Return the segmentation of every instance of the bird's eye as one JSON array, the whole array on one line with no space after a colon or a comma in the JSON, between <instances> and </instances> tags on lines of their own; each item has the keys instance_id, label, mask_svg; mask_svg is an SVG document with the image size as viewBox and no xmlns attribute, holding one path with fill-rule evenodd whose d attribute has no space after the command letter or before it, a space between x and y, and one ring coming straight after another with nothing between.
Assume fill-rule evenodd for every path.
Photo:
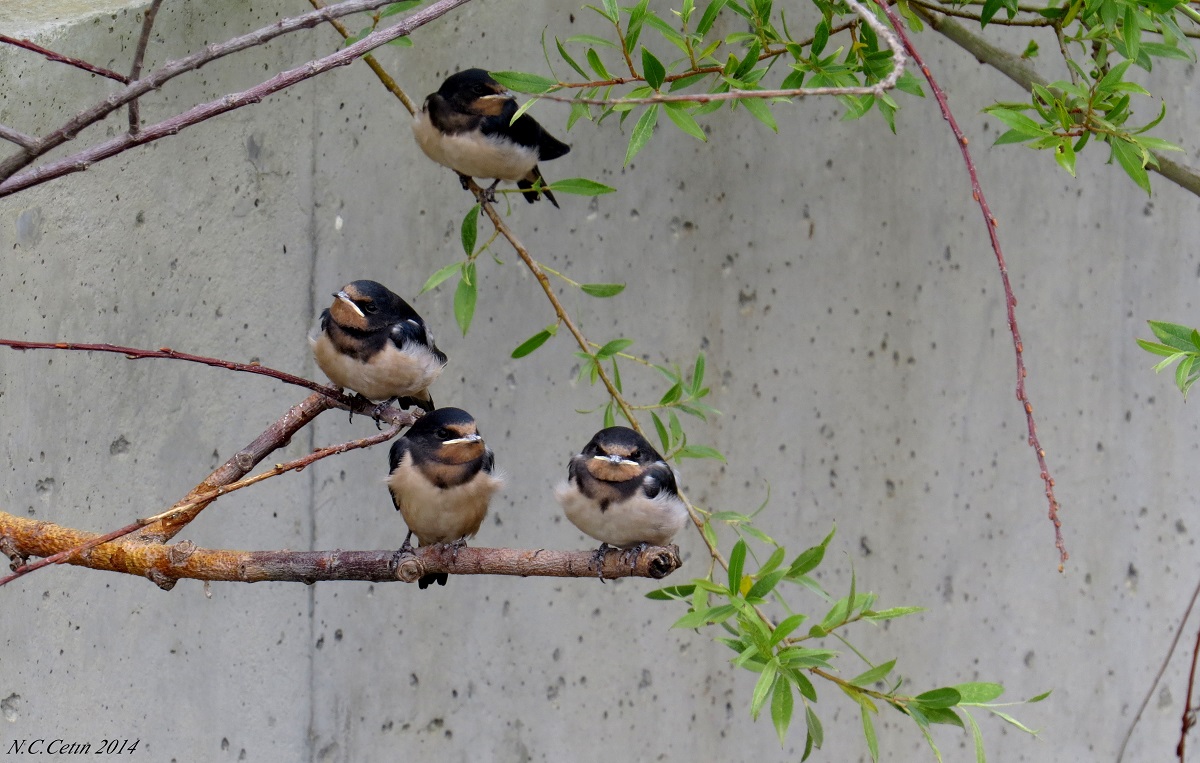
<instances>
[{"instance_id":1,"label":"bird's eye","mask_svg":"<svg viewBox=\"0 0 1200 763\"><path fill-rule=\"evenodd\" d=\"M636 449L629 455L629 459L635 461L639 461L641 458L641 450Z\"/></svg>"},{"instance_id":2,"label":"bird's eye","mask_svg":"<svg viewBox=\"0 0 1200 763\"><path fill-rule=\"evenodd\" d=\"M361 307L365 313L373 314L378 312L378 307L372 302L362 302Z\"/></svg>"},{"instance_id":3,"label":"bird's eye","mask_svg":"<svg viewBox=\"0 0 1200 763\"><path fill-rule=\"evenodd\" d=\"M453 435L448 429L444 428L439 428L435 433L439 440L445 440L452 439Z\"/></svg>"}]
</instances>

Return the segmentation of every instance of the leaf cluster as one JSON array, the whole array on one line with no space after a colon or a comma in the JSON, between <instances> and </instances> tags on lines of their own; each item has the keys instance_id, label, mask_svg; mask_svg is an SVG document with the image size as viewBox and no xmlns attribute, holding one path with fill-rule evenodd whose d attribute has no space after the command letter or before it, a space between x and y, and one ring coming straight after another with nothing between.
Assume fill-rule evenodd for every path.
<instances>
[{"instance_id":1,"label":"leaf cluster","mask_svg":"<svg viewBox=\"0 0 1200 763\"><path fill-rule=\"evenodd\" d=\"M1197 329L1177 324L1157 321L1147 321L1158 342L1136 339L1138 345L1150 353L1165 357L1153 367L1156 373L1178 361L1175 376L1176 385L1186 398L1188 391L1200 376L1200 333Z\"/></svg>"}]
</instances>

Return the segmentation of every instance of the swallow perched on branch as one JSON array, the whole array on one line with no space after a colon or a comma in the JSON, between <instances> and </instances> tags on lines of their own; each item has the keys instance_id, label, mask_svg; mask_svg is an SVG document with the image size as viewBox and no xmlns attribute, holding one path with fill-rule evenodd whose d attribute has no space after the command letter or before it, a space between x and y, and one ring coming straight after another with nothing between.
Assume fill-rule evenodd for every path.
<instances>
[{"instance_id":1,"label":"swallow perched on branch","mask_svg":"<svg viewBox=\"0 0 1200 763\"><path fill-rule=\"evenodd\" d=\"M318 330L309 338L316 363L334 384L352 390L370 400L388 402L395 399L405 406L414 404L429 412L435 407L427 388L438 378L447 362L447 356L439 350L424 320L405 300L374 280L356 280L335 293L332 306L321 313Z\"/></svg>"},{"instance_id":2,"label":"swallow perched on branch","mask_svg":"<svg viewBox=\"0 0 1200 763\"><path fill-rule=\"evenodd\" d=\"M415 534L421 546L451 542L457 549L477 533L486 515L491 497L504 483L494 471L494 454L486 445L471 414L457 408L440 408L420 418L404 436L395 441L390 451L390 472L387 482L395 507L401 512L409 531L397 555L411 550L410 539ZM423 575L418 582L422 590L434 582L445 586L447 579L446 573Z\"/></svg>"},{"instance_id":3,"label":"swallow perched on branch","mask_svg":"<svg viewBox=\"0 0 1200 763\"><path fill-rule=\"evenodd\" d=\"M601 542L600 552L606 551L608 546L630 549L646 545L666 545L689 519L687 509L679 495L674 472L655 449L638 433L628 427L616 426L600 430L577 456L570 459L567 481L556 488L556 496L569 520L583 532Z\"/></svg>"},{"instance_id":4,"label":"swallow perched on branch","mask_svg":"<svg viewBox=\"0 0 1200 763\"><path fill-rule=\"evenodd\" d=\"M454 169L460 176L464 190L470 177L496 179L485 191L489 200L494 200L494 190L501 180L515 181L528 202L533 203L540 195L534 187L537 182L545 183L537 162L556 159L569 152L570 147L551 136L529 114L522 114L515 122L511 120L518 110L515 98L482 69L472 68L455 74L446 79L438 91L429 95L413 123L413 133L422 151L435 162ZM541 189L557 209L558 203L550 190Z\"/></svg>"}]
</instances>

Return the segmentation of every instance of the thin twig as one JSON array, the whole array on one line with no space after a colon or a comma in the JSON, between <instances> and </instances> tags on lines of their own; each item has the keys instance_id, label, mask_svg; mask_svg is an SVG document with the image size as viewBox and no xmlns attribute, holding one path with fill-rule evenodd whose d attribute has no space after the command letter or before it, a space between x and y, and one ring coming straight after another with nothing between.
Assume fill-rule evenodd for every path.
<instances>
[{"instance_id":1,"label":"thin twig","mask_svg":"<svg viewBox=\"0 0 1200 763\"><path fill-rule=\"evenodd\" d=\"M142 27L128 81L135 81L140 77L146 51L156 15L163 0L152 0L151 4L144 13ZM135 98L129 102L129 129L131 133L135 133L139 130L140 118L139 100Z\"/></svg>"},{"instance_id":2,"label":"thin twig","mask_svg":"<svg viewBox=\"0 0 1200 763\"><path fill-rule=\"evenodd\" d=\"M141 131L138 136L125 136L126 142L118 139L54 163L57 175L42 168L21 174L22 183L13 175L42 155L76 136L80 131L140 96L160 87L170 79L236 52L264 44L282 35L316 26L331 19L380 7L392 0L345 0L338 4L289 18L172 61L73 117L58 129L40 139L34 148L24 150L0 163L0 195L6 195L34 183L64 174L63 167L75 167L71 171L86 169L87 165L133 146L159 138L226 111L257 102L267 95L338 66L345 65L372 49L405 35L471 0L440 0L409 15L391 27L375 32L354 45L281 74L250 90L195 107L180 115L160 123L153 137L142 139L152 128Z\"/></svg>"},{"instance_id":3,"label":"thin twig","mask_svg":"<svg viewBox=\"0 0 1200 763\"><path fill-rule=\"evenodd\" d=\"M612 550L602 555L593 550L573 551L501 549L433 544L402 555L390 550L366 551L237 551L200 549L188 540L173 544L145 544L116 543L97 547L67 562L74 565L147 577L167 591L182 578L240 582L283 581L313 583L318 581L355 580L378 582L414 582L424 574L541 576L614 579L633 576L661 579L682 565L676 547L650 547L637 554ZM85 543L94 536L90 533L0 512L0 537L9 541L6 546L29 556L48 556Z\"/></svg>"},{"instance_id":4,"label":"thin twig","mask_svg":"<svg viewBox=\"0 0 1200 763\"><path fill-rule=\"evenodd\" d=\"M999 26L1022 27L1046 27L1055 25L1056 20L1043 17L1032 19L1025 19L1015 18L1011 19L995 16L987 23ZM967 19L978 22L982 20L981 15L949 8L939 4L929 3L922 0L907 0L910 4L919 7L944 15Z\"/></svg>"},{"instance_id":5,"label":"thin twig","mask_svg":"<svg viewBox=\"0 0 1200 763\"><path fill-rule=\"evenodd\" d=\"M1185 749L1187 735L1190 729L1196 722L1195 716L1191 705L1194 689L1197 661L1200 656L1200 629L1198 629L1196 641L1193 650L1189 673L1185 703L1181 719L1181 729L1179 742L1177 746L1177 753L1180 763L1185 763Z\"/></svg>"},{"instance_id":6,"label":"thin twig","mask_svg":"<svg viewBox=\"0 0 1200 763\"><path fill-rule=\"evenodd\" d=\"M0 579L0 586L45 566L67 562L73 557L87 550L122 537L156 522L169 520L215 500L222 496L287 472L301 470L321 459L355 449L369 447L386 441L396 436L403 426L394 424L390 429L372 436L320 449L300 458L281 464L261 473L215 489L178 504L165 511L150 517L139 519L123 528L89 540L79 546L62 551L33 563L21 566L10 575Z\"/></svg>"},{"instance_id":7,"label":"thin twig","mask_svg":"<svg viewBox=\"0 0 1200 763\"><path fill-rule=\"evenodd\" d=\"M1167 668L1182 635L1183 630L1200 595L1200 581L1198 581L1180 622L1176 629L1169 647L1155 677L1145 695L1121 743L1115 763L1121 763L1128 743Z\"/></svg>"},{"instance_id":8,"label":"thin twig","mask_svg":"<svg viewBox=\"0 0 1200 763\"><path fill-rule=\"evenodd\" d=\"M63 63L99 76L105 77L126 84L130 81L124 76L108 69L91 64L83 60L60 54L36 44L28 40L15 38L0 33L0 43L5 43L35 52L54 62Z\"/></svg>"},{"instance_id":9,"label":"thin twig","mask_svg":"<svg viewBox=\"0 0 1200 763\"><path fill-rule=\"evenodd\" d=\"M393 78L386 71L372 54L363 55L363 60L376 75L388 91L398 98L411 115L415 116L417 109L414 103ZM330 18L329 22L344 39L349 39L351 33L347 27L337 19ZM317 10L327 6L320 0L309 0L311 5Z\"/></svg>"},{"instance_id":10,"label":"thin twig","mask_svg":"<svg viewBox=\"0 0 1200 763\"><path fill-rule=\"evenodd\" d=\"M1035 453L1049 506L1048 516L1054 527L1055 545L1059 553L1059 571L1062 572L1069 555L1065 547L1058 512L1059 505L1054 493L1054 480L1050 474L1044 451L1038 440L1032 405L1024 388L1027 371L1024 363L1023 348L1015 313L1016 300L1011 284L997 232L998 223L991 213L978 178L976 168L968 148L968 140L959 127L950 109L944 93L906 34L903 22L883 0L874 0L888 16L904 46L930 85L943 115L951 129L961 152L970 178L973 198L980 207L996 259L1004 289L1008 323L1013 341L1016 360L1016 397L1023 405L1027 421L1028 441Z\"/></svg>"}]
</instances>

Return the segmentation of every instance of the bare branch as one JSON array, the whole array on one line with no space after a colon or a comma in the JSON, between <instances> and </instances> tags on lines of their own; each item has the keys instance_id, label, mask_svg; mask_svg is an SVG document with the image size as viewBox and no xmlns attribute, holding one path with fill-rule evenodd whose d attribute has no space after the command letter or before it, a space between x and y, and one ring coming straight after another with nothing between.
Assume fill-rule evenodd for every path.
<instances>
[{"instance_id":1,"label":"bare branch","mask_svg":"<svg viewBox=\"0 0 1200 763\"><path fill-rule=\"evenodd\" d=\"M0 124L0 138L14 143L23 148L27 149L37 144L37 138Z\"/></svg>"},{"instance_id":2,"label":"bare branch","mask_svg":"<svg viewBox=\"0 0 1200 763\"><path fill-rule=\"evenodd\" d=\"M885 0L874 0L887 15L907 50L931 87L943 116L952 130L969 174L973 197L981 210L998 266L1004 290L1008 322L1013 341L1016 359L1016 395L1023 407L1027 418L1028 441L1035 453L1049 506L1048 516L1054 527L1055 543L1060 559L1058 571L1062 572L1069 555L1065 547L1058 512L1059 505L1054 493L1054 481L1050 474L1044 451L1038 440L1032 405L1028 397L1025 386L1027 371L1024 363L1023 346L1015 314L1016 301L996 229L998 224L986 201L968 145L968 140L959 127L950 109L944 93L908 37L902 22Z\"/></svg>"},{"instance_id":3,"label":"bare branch","mask_svg":"<svg viewBox=\"0 0 1200 763\"><path fill-rule=\"evenodd\" d=\"M650 547L639 553L611 550L602 556L595 551L571 551L499 549L437 545L418 548L410 554L397 555L396 551L237 551L200 549L188 540L173 544L140 544L125 541L100 545L69 561L74 565L147 577L166 591L182 578L239 582L282 581L310 583L319 581L352 580L379 582L413 582L425 574L540 576L614 579L633 576L661 579L681 566L677 547ZM92 534L50 523L19 517L0 511L0 546L17 551L21 556L49 556L90 541Z\"/></svg>"},{"instance_id":4,"label":"bare branch","mask_svg":"<svg viewBox=\"0 0 1200 763\"><path fill-rule=\"evenodd\" d=\"M279 36L318 25L331 19L379 7L392 0L346 0L338 4L287 19L219 44L214 44L183 58L171 61L145 77L110 95L100 103L78 114L57 130L40 139L35 147L23 150L0 163L0 197L54 177L85 169L92 163L134 146L172 134L183 128L236 108L259 101L265 96L339 66L346 65L367 52L436 19L470 0L441 0L415 12L387 29L377 31L355 44L330 55L285 72L245 92L228 96L199 106L138 133L104 143L46 167L13 176L41 155L73 138L83 129L144 94L158 88L174 77L236 52L263 44Z\"/></svg>"},{"instance_id":5,"label":"bare branch","mask_svg":"<svg viewBox=\"0 0 1200 763\"><path fill-rule=\"evenodd\" d=\"M913 7L914 11L933 28L972 55L979 61L996 69L1027 91L1031 91L1034 84L1045 86L1049 84L1037 71L1016 56L990 43L953 20L923 7ZM1160 152L1151 151L1159 166L1148 165L1147 169L1153 170L1195 195L1200 196L1200 170L1175 162Z\"/></svg>"},{"instance_id":6,"label":"bare branch","mask_svg":"<svg viewBox=\"0 0 1200 763\"><path fill-rule=\"evenodd\" d=\"M0 34L0 42L12 45L38 53L52 61L69 65L100 76L115 80L124 84L128 83L129 79L120 74L104 68L94 65L82 60L57 53L34 43L28 40L15 38Z\"/></svg>"},{"instance_id":7,"label":"bare branch","mask_svg":"<svg viewBox=\"0 0 1200 763\"><path fill-rule=\"evenodd\" d=\"M145 54L156 15L163 0L152 0L151 5L144 11L143 23L128 81L135 81L140 77ZM135 133L139 130L140 116L139 101L135 98L129 102L129 129L131 133Z\"/></svg>"}]
</instances>

